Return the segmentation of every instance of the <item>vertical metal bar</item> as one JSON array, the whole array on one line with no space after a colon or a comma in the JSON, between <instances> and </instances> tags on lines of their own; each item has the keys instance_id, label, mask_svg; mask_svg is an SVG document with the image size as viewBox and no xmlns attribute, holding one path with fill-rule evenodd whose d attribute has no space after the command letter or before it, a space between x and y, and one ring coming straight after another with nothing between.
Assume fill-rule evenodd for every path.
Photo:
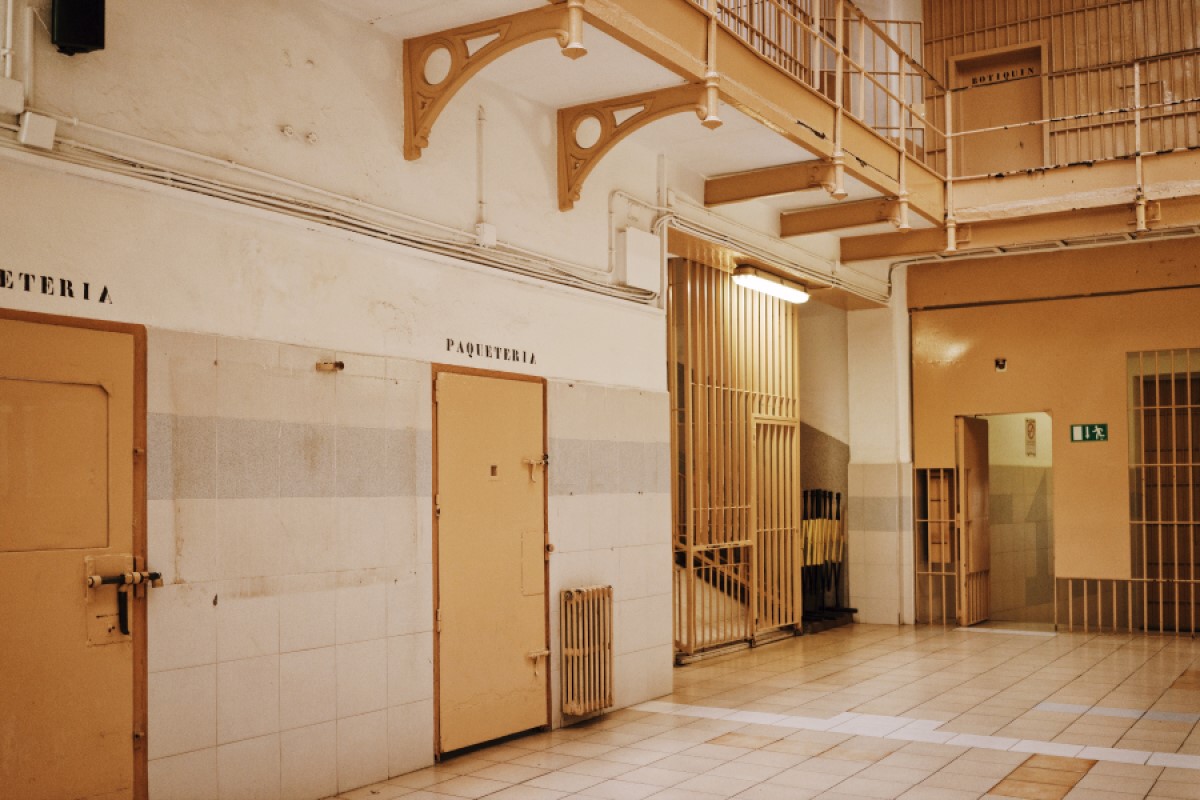
<instances>
[{"instance_id":1,"label":"vertical metal bar","mask_svg":"<svg viewBox=\"0 0 1200 800\"><path fill-rule=\"evenodd\" d=\"M858 33L860 69L858 77L858 89L859 111L857 116L860 120L869 124L866 115L866 72L868 68L868 62L866 48L866 31L867 27L861 13L855 9L855 13L858 17Z\"/></svg>"},{"instance_id":2,"label":"vertical metal bar","mask_svg":"<svg viewBox=\"0 0 1200 800\"><path fill-rule=\"evenodd\" d=\"M1068 631L1074 631L1074 579L1070 577L1067 581L1068 607Z\"/></svg>"},{"instance_id":3,"label":"vertical metal bar","mask_svg":"<svg viewBox=\"0 0 1200 800\"><path fill-rule=\"evenodd\" d=\"M1179 447L1178 432L1179 385L1180 381L1176 363L1177 351L1171 351L1171 370L1170 447L1170 473L1171 477L1170 494L1171 513L1170 518L1172 562L1170 571L1174 618L1174 631L1179 632L1180 599L1179 594L1179 519L1180 513L1178 501L1179 489Z\"/></svg>"},{"instance_id":4,"label":"vertical metal bar","mask_svg":"<svg viewBox=\"0 0 1200 800\"><path fill-rule=\"evenodd\" d=\"M1190 615L1190 633L1195 634L1197 625L1196 588L1196 525L1197 517L1195 503L1195 469L1197 460L1193 424L1196 398L1193 396L1192 387L1196 377L1190 366L1195 351L1189 350L1187 354L1186 378L1186 405L1187 499L1187 515L1186 526L1188 542L1188 587Z\"/></svg>"},{"instance_id":5,"label":"vertical metal bar","mask_svg":"<svg viewBox=\"0 0 1200 800\"><path fill-rule=\"evenodd\" d=\"M945 177L946 228L947 236L946 252L952 253L957 251L957 225L954 201L954 135L952 91L948 85L944 91L945 118L944 122L945 134Z\"/></svg>"},{"instance_id":6,"label":"vertical metal bar","mask_svg":"<svg viewBox=\"0 0 1200 800\"><path fill-rule=\"evenodd\" d=\"M694 654L697 646L697 621L700 610L696 578L698 530L699 524L697 507L700 500L698 485L699 478L697 445L699 418L697 377L698 304L696 278L696 266L689 262L683 268L686 280L687 332L687 362L685 371L688 401L685 413L687 430L686 435L687 505L686 510L688 523L687 538L688 627L689 654Z\"/></svg>"}]
</instances>

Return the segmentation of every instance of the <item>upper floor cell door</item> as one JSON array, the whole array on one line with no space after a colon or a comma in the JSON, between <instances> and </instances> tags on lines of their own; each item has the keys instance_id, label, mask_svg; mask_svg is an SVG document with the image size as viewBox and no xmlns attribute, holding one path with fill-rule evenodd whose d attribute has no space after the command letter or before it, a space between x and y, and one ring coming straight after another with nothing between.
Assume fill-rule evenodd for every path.
<instances>
[{"instance_id":1,"label":"upper floor cell door","mask_svg":"<svg viewBox=\"0 0 1200 800\"><path fill-rule=\"evenodd\" d=\"M955 176L973 176L1038 168L1046 164L1045 125L1022 125L1048 118L1044 103L1044 73L1040 46L1017 48L1008 48L960 57L951 62L951 78L953 91L954 131L966 134L956 139L954 172Z\"/></svg>"}]
</instances>

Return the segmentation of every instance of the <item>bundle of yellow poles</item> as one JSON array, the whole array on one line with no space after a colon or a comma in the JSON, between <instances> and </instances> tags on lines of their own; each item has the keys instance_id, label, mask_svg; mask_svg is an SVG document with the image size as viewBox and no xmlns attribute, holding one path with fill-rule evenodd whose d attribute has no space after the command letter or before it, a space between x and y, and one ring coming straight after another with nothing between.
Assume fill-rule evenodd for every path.
<instances>
[{"instance_id":1,"label":"bundle of yellow poles","mask_svg":"<svg viewBox=\"0 0 1200 800\"><path fill-rule=\"evenodd\" d=\"M801 527L801 537L802 567L823 566L824 582L827 590L832 587L834 564L842 564L846 549L846 532L843 524L842 495L829 490L815 489L803 491L803 517Z\"/></svg>"}]
</instances>

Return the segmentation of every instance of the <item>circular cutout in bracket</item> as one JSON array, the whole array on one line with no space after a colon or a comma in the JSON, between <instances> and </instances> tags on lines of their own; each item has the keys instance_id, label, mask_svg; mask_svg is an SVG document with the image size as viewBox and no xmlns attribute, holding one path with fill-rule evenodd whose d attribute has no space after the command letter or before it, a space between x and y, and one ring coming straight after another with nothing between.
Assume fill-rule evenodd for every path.
<instances>
[{"instance_id":1,"label":"circular cutout in bracket","mask_svg":"<svg viewBox=\"0 0 1200 800\"><path fill-rule=\"evenodd\" d=\"M425 58L422 74L426 82L432 86L438 86L449 76L453 61L450 50L444 46L438 46L428 52Z\"/></svg>"},{"instance_id":2,"label":"circular cutout in bracket","mask_svg":"<svg viewBox=\"0 0 1200 800\"><path fill-rule=\"evenodd\" d=\"M590 149L599 142L602 131L602 125L600 119L590 114L581 118L576 122L573 135L577 146L585 150Z\"/></svg>"}]
</instances>

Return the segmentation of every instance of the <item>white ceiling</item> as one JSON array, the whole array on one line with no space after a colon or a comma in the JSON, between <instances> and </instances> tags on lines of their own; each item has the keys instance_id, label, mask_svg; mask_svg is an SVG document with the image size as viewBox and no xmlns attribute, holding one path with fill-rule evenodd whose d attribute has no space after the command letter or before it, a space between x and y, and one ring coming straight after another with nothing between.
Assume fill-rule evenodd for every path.
<instances>
[{"instance_id":1,"label":"white ceiling","mask_svg":"<svg viewBox=\"0 0 1200 800\"><path fill-rule=\"evenodd\" d=\"M325 4L376 27L385 33L402 38L409 38L545 6L548 0L322 0Z\"/></svg>"}]
</instances>

